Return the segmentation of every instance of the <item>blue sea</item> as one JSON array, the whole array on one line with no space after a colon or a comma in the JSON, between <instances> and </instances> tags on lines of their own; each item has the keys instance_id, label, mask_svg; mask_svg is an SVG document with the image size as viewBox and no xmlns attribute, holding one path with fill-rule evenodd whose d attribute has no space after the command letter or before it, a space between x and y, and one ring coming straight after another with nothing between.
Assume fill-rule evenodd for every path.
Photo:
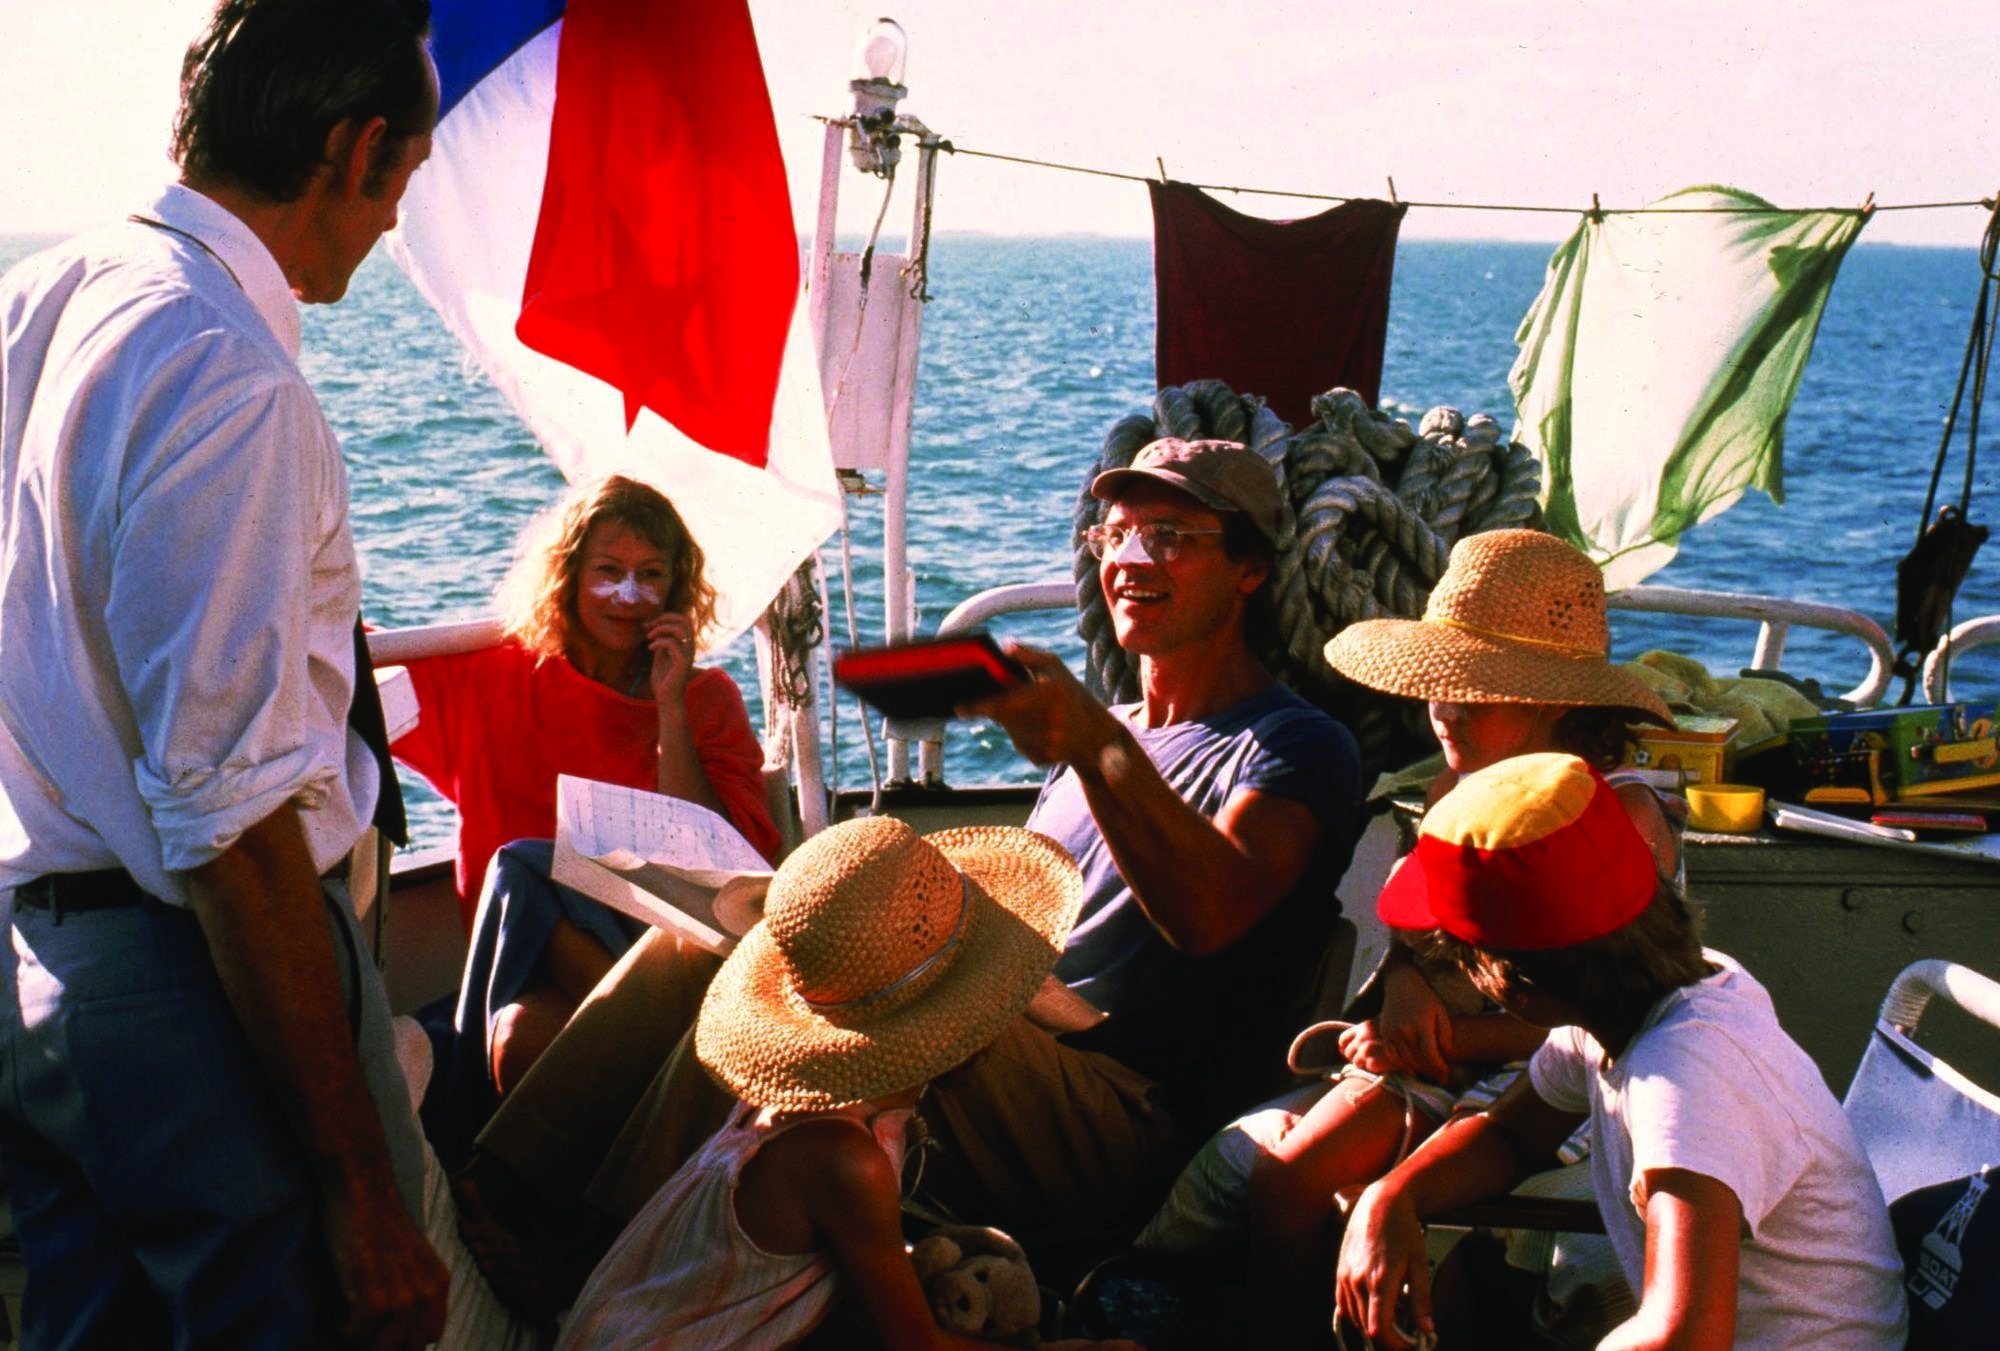
<instances>
[{"instance_id":1,"label":"blue sea","mask_svg":"<svg viewBox=\"0 0 2000 1351\"><path fill-rule=\"evenodd\" d=\"M1106 431L1122 415L1146 410L1153 388L1153 302L1150 242L1088 238L1009 239L947 234L935 239L913 439L911 552L924 628L975 591L1012 581L1067 580L1069 514ZM1844 266L1789 422L1784 507L1756 495L1692 534L1655 583L1837 602L1893 627L1895 562L1912 544L1928 475L1962 355L1979 276L1975 251L1861 245ZM394 627L481 614L525 521L564 487L525 429L390 262L379 253L364 265L343 305L306 309L304 366L346 448L370 620ZM1382 388L1384 405L1413 423L1438 403L1514 422L1506 381L1518 322L1540 287L1549 245L1414 240L1400 247ZM1619 656L1667 646L1731 673L1750 660L1754 624L1620 613L1613 620ZM946 775L953 783L1028 782L1039 777L993 728L955 726L946 750ZM1864 649L1844 636L1795 630L1784 666L1843 691L1866 674ZM879 497L853 501L855 589L860 597L880 595ZM1958 618L2000 612L2000 543L1989 545L1959 596ZM1049 614L1003 620L1000 631L1082 658L1068 616ZM1987 648L1954 668L1958 693L1992 699L2000 690L2000 648ZM846 787L869 783L852 704L839 711L838 779ZM413 783L419 842L448 842L451 809ZM721 654L760 717L753 658L746 640ZM1992 523L1997 452L1990 451L1976 479L1974 516ZM832 632L846 638L837 539L823 553L835 593ZM1962 426L1941 499L1955 500L1964 457ZM47 241L0 239L0 268ZM864 607L857 616L863 642L880 638L879 613Z\"/></svg>"}]
</instances>

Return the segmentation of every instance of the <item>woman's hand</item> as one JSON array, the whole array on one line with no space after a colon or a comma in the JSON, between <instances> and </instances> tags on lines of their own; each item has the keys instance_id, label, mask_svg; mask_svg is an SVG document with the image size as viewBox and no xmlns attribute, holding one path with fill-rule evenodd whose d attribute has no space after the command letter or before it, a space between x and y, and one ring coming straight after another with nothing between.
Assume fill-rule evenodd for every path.
<instances>
[{"instance_id":1,"label":"woman's hand","mask_svg":"<svg viewBox=\"0 0 2000 1351\"><path fill-rule=\"evenodd\" d=\"M649 684L653 697L664 713L682 714L686 687L693 671L693 643L695 636L690 616L675 612L665 612L648 622L646 633L651 655Z\"/></svg>"},{"instance_id":2,"label":"woman's hand","mask_svg":"<svg viewBox=\"0 0 2000 1351\"><path fill-rule=\"evenodd\" d=\"M1430 1307L1430 1273L1423 1231L1414 1206L1399 1193L1388 1190L1379 1182L1365 1189L1350 1215L1342 1237L1335 1277L1336 1310L1380 1345L1398 1351L1413 1345L1411 1334L1435 1333ZM1401 1308L1407 1286L1408 1311Z\"/></svg>"}]
</instances>

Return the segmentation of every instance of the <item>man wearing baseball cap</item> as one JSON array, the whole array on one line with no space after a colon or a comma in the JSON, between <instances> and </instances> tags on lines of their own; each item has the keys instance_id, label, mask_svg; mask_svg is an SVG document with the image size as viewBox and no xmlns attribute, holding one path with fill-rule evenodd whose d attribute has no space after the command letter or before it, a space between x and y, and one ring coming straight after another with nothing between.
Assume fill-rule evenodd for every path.
<instances>
[{"instance_id":1,"label":"man wearing baseball cap","mask_svg":"<svg viewBox=\"0 0 2000 1351\"><path fill-rule=\"evenodd\" d=\"M1275 681L1254 654L1250 629L1267 598L1283 510L1276 470L1261 456L1232 441L1161 439L1146 446L1128 467L1098 474L1090 491L1106 505L1087 535L1118 644L1138 662L1139 702L1106 707L1052 653L1016 644L1010 650L1033 680L967 711L1001 725L1026 757L1052 770L1028 824L1069 848L1085 873L1085 904L1055 975L1109 1016L1090 1030L1053 1037L1025 1024L936 1086L922 1114L943 1143L934 1183L964 1210L1008 1223L1070 1219L1110 1222L1125 1208L1149 1210L1177 1166L1229 1111L1250 1101L1283 1055L1293 997L1326 944L1339 911L1335 891L1359 830L1358 751L1346 729Z\"/></svg>"},{"instance_id":2,"label":"man wearing baseball cap","mask_svg":"<svg viewBox=\"0 0 2000 1351\"><path fill-rule=\"evenodd\" d=\"M1575 756L1543 752L1513 757L1468 775L1427 813L1415 848L1382 888L1377 911L1515 1015L1551 1031L1527 1070L1488 1110L1448 1121L1420 1150L1364 1191L1347 1219L1335 1285L1338 1310L1381 1345L1399 1350L1434 1328L1421 1224L1428 1215L1511 1189L1588 1116L1592 1127L1591 1180L1609 1239L1638 1308L1599 1345L1886 1350L1904 1344L1902 1268L1880 1188L1864 1152L1813 1063L1779 1025L1767 992L1734 961L1700 947L1688 908L1604 779Z\"/></svg>"},{"instance_id":3,"label":"man wearing baseball cap","mask_svg":"<svg viewBox=\"0 0 2000 1351\"><path fill-rule=\"evenodd\" d=\"M1032 681L966 711L1004 726L1024 755L1052 770L1028 826L1057 840L1082 866L1083 908L1054 975L1108 1016L1092 1027L1052 1034L1049 1019L1017 1019L984 1051L933 1081L918 1110L938 1149L926 1153L920 1192L928 1203L1027 1235L1054 1229L1136 1232L1187 1157L1226 1116L1260 1097L1283 1061L1299 994L1340 913L1335 891L1360 829L1359 753L1345 728L1274 681L1254 656L1249 627L1266 597L1284 508L1270 463L1234 442L1162 440L1092 483L1105 514L1088 534L1119 644L1139 662L1140 701L1106 708L1049 652L1013 646ZM514 1241L549 1239L551 1214L590 1214L557 1244L602 1254L601 1218L622 1227L720 1121L729 1103L707 1088L683 1036L693 987L668 945L643 943L614 970L497 1114L479 1141L480 1206L502 1185L522 1195L478 1221ZM639 1062L638 1102L606 1080ZM665 1063L633 1047L640 1032L666 1048Z\"/></svg>"}]
</instances>

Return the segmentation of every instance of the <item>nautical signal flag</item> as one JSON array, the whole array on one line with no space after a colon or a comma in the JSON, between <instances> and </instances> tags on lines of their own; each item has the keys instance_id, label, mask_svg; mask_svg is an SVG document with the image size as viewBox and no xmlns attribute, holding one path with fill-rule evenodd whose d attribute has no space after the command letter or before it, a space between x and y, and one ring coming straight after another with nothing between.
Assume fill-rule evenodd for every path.
<instances>
[{"instance_id":1,"label":"nautical signal flag","mask_svg":"<svg viewBox=\"0 0 2000 1351\"><path fill-rule=\"evenodd\" d=\"M769 414L798 283L798 252L782 158L747 7L742 3L596 0L572 6L557 56L557 90L547 174L516 332L528 346L602 378L623 392L628 427L646 405L707 447L761 466L766 460Z\"/></svg>"},{"instance_id":2,"label":"nautical signal flag","mask_svg":"<svg viewBox=\"0 0 2000 1351\"><path fill-rule=\"evenodd\" d=\"M799 246L772 112L746 0L434 0L432 48L440 79L440 117L430 160L411 182L389 250L572 482L618 471L653 482L673 499L708 557L726 637L748 625L795 567L838 523L838 500L817 373L799 304Z\"/></svg>"}]
</instances>

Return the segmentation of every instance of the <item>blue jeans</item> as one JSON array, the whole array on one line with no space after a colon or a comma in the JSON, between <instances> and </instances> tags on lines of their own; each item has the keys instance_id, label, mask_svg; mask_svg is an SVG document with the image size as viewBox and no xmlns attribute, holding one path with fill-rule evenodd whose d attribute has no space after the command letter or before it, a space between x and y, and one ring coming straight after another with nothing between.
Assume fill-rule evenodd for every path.
<instances>
[{"instance_id":1,"label":"blue jeans","mask_svg":"<svg viewBox=\"0 0 2000 1351\"><path fill-rule=\"evenodd\" d=\"M338 1345L331 1331L339 1314L318 1223L318 1197L301 1147L223 992L198 922L187 909L149 901L140 906L65 913L14 906L9 940L0 958L0 1148L28 1270L22 1345L42 1351L73 1348L273 1348ZM394 1057L386 995L345 905L329 900L327 909L358 1053L388 1136L399 1188L413 1215L421 1218L421 1145Z\"/></svg>"}]
</instances>

